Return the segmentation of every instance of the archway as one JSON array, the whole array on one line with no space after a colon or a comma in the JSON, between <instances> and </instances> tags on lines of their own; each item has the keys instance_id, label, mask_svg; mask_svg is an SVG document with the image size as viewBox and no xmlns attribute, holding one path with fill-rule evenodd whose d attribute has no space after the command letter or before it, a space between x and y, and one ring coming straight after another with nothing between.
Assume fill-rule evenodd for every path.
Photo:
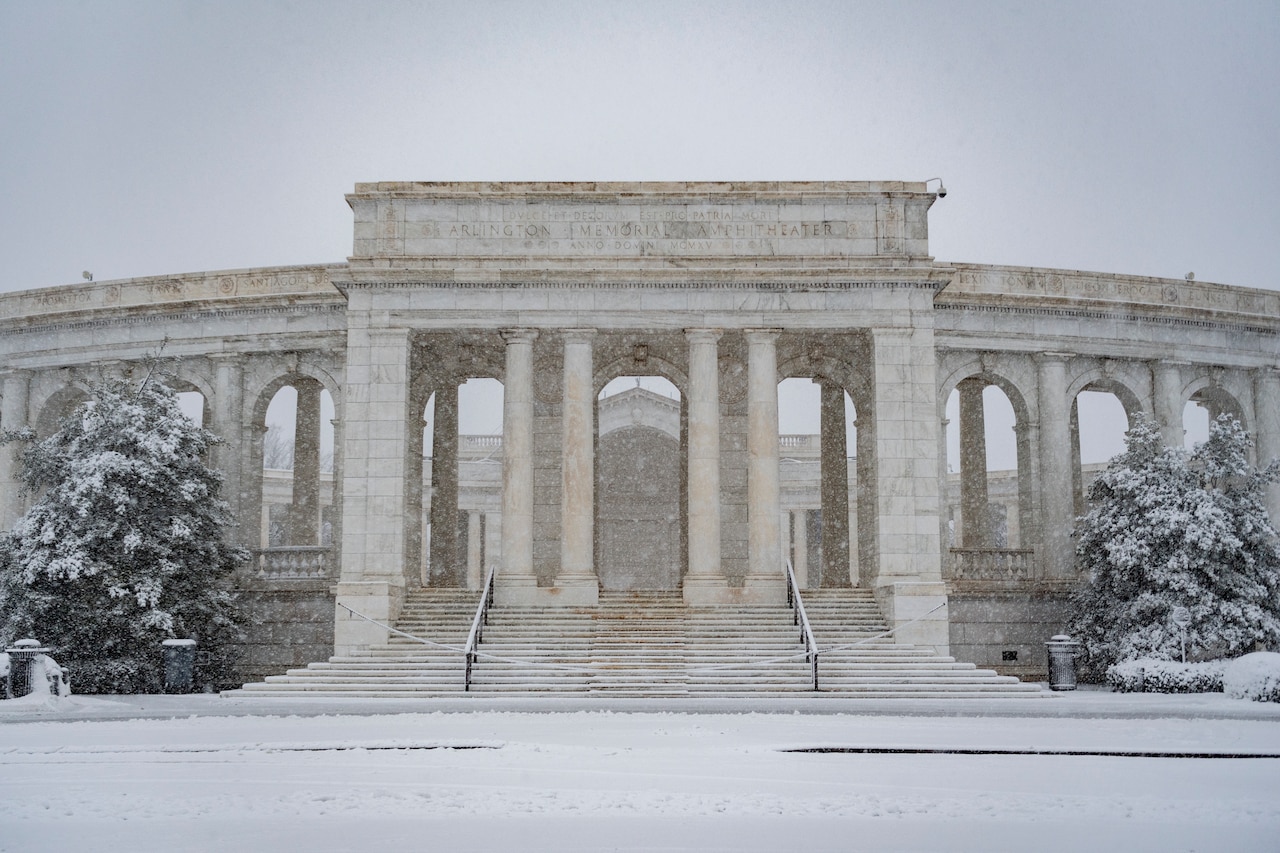
<instances>
[{"instance_id":1,"label":"archway","mask_svg":"<svg viewBox=\"0 0 1280 853\"><path fill-rule=\"evenodd\" d=\"M944 498L948 523L946 528L948 543L951 547L974 549L1023 548L1028 534L1023 529L1024 506L1030 500L1029 487L1024 471L1029 450L1022 441L1018 408L1003 386L985 376L962 379L948 397L946 415L947 474Z\"/></svg>"},{"instance_id":2,"label":"archway","mask_svg":"<svg viewBox=\"0 0 1280 853\"><path fill-rule=\"evenodd\" d=\"M332 545L336 520L334 461L334 405L332 397L319 381L304 376L293 376L280 381L262 415L262 480L263 546L270 547Z\"/></svg>"},{"instance_id":3,"label":"archway","mask_svg":"<svg viewBox=\"0 0 1280 853\"><path fill-rule=\"evenodd\" d=\"M627 376L615 378L602 389L597 400L596 502L596 567L603 591L678 590L685 570L684 524L686 501L684 479L684 419L681 393L671 381L659 376Z\"/></svg>"}]
</instances>

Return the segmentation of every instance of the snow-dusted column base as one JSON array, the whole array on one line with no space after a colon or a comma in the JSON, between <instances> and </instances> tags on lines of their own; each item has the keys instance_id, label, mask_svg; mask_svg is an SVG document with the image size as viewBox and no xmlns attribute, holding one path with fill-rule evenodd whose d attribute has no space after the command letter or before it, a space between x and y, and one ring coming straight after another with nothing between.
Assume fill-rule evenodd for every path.
<instances>
[{"instance_id":1,"label":"snow-dusted column base","mask_svg":"<svg viewBox=\"0 0 1280 853\"><path fill-rule=\"evenodd\" d=\"M945 583L911 582L896 582L876 586L875 593L878 604L890 627L896 630L893 639L897 642L930 647L942 655L949 655L949 623L948 608L944 606L947 601L946 587Z\"/></svg>"},{"instance_id":2,"label":"snow-dusted column base","mask_svg":"<svg viewBox=\"0 0 1280 853\"><path fill-rule=\"evenodd\" d=\"M391 625L397 619L404 596L404 587L381 581L339 582L333 589L336 596L334 646L334 656L345 656L357 651L388 642L391 633L382 625ZM344 605L373 621L368 621L352 614L344 609Z\"/></svg>"}]
</instances>

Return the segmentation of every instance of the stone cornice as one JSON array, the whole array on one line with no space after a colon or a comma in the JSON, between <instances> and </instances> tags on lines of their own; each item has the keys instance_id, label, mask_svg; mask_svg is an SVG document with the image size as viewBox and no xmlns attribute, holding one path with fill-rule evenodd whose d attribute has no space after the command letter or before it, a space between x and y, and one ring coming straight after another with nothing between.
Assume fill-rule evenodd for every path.
<instances>
[{"instance_id":1,"label":"stone cornice","mask_svg":"<svg viewBox=\"0 0 1280 853\"><path fill-rule=\"evenodd\" d=\"M834 292L858 289L914 289L937 291L945 282L925 279L909 280L904 279L755 281L745 280L619 280L606 282L590 280L556 279L463 281L430 278L397 278L366 280L339 280L334 283L342 289L382 290L420 288L475 290L538 289L620 290L625 289L684 290L706 289L779 292L820 291Z\"/></svg>"},{"instance_id":2,"label":"stone cornice","mask_svg":"<svg viewBox=\"0 0 1280 853\"><path fill-rule=\"evenodd\" d=\"M6 335L27 335L173 322L185 322L257 317L316 314L346 314L346 302L340 300L312 303L291 303L254 307L223 307L166 312L153 310L134 313L118 313L92 319L73 319L53 318L52 322L42 323L37 320L6 328L6 324L0 322L0 327Z\"/></svg>"},{"instance_id":3,"label":"stone cornice","mask_svg":"<svg viewBox=\"0 0 1280 853\"><path fill-rule=\"evenodd\" d=\"M1059 309L1066 308L1100 311L1122 311L1137 316L1144 310L1169 316L1179 315L1197 321L1214 316L1280 321L1280 291L1259 290L1204 282L1069 270L955 263L951 282L935 297L936 308L988 306L1020 309L1032 302L1031 308Z\"/></svg>"},{"instance_id":4,"label":"stone cornice","mask_svg":"<svg viewBox=\"0 0 1280 853\"><path fill-rule=\"evenodd\" d=\"M191 273L97 282L0 294L0 326L36 318L46 320L59 315L68 317L109 312L136 312L190 309L197 306L249 304L277 299L291 301L307 300L341 302L341 296L330 280L330 275L346 265L309 265Z\"/></svg>"},{"instance_id":5,"label":"stone cornice","mask_svg":"<svg viewBox=\"0 0 1280 853\"><path fill-rule=\"evenodd\" d=\"M906 181L678 181L544 182L522 181L500 182L458 181L454 182L377 182L357 183L348 200L371 197L498 200L506 198L576 199L627 204L673 198L762 199L792 201L835 196L902 194L932 196L924 182Z\"/></svg>"},{"instance_id":6,"label":"stone cornice","mask_svg":"<svg viewBox=\"0 0 1280 853\"><path fill-rule=\"evenodd\" d=\"M1184 315L1164 316L1156 311L1141 313L1119 309L1075 308L1063 306L1005 305L960 302L940 303L935 302L935 310L939 312L964 312L1119 321L1145 324L1210 329L1266 335L1280 335L1280 318L1272 325L1254 325L1242 321L1241 315L1230 315L1231 319L1214 317L1210 313L1200 317L1192 317ZM954 329L938 325L937 331L944 334Z\"/></svg>"}]
</instances>

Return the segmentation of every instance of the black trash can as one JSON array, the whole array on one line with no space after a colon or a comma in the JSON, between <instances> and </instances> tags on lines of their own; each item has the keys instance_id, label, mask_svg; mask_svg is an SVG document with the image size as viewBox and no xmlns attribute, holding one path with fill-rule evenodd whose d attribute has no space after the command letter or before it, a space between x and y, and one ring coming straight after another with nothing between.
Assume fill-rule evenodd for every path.
<instances>
[{"instance_id":1,"label":"black trash can","mask_svg":"<svg viewBox=\"0 0 1280 853\"><path fill-rule=\"evenodd\" d=\"M1048 660L1049 688L1055 691L1066 691L1075 690L1077 686L1075 660L1081 649L1080 643L1065 635L1055 635L1046 644Z\"/></svg>"},{"instance_id":2,"label":"black trash can","mask_svg":"<svg viewBox=\"0 0 1280 853\"><path fill-rule=\"evenodd\" d=\"M7 698L19 698L29 695L33 689L32 679L35 658L39 655L48 653L50 649L42 647L37 640L28 638L15 641L14 646L5 650L10 658L10 670L6 688Z\"/></svg>"},{"instance_id":3,"label":"black trash can","mask_svg":"<svg viewBox=\"0 0 1280 853\"><path fill-rule=\"evenodd\" d=\"M166 694L183 694L192 692L194 685L194 668L197 643L191 639L170 639L162 642L164 671L163 688Z\"/></svg>"}]
</instances>

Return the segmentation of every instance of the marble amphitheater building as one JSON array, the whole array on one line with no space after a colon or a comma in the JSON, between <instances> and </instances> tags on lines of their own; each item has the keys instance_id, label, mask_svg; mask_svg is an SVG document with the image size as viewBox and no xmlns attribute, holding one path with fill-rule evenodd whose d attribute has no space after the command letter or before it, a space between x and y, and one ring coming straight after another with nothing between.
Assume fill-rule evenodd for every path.
<instances>
[{"instance_id":1,"label":"marble amphitheater building","mask_svg":"<svg viewBox=\"0 0 1280 853\"><path fill-rule=\"evenodd\" d=\"M489 567L495 567L493 617L518 614L531 625L659 602L667 621L724 618L717 630L731 634L738 614L787 610L789 560L800 591L835 637L846 601L873 608L890 641L1022 677L1043 677L1045 640L1062 629L1066 595L1079 582L1070 535L1089 473L1080 463L1076 397L1087 390L1112 393L1128 414L1150 414L1171 444L1182 445L1187 404L1235 415L1254 436L1259 461L1280 457L1280 292L1116 274L936 261L928 252L928 212L938 197L922 181L700 183L360 183L346 199L354 214L354 248L347 263L173 275L0 293L0 426L50 432L94 378L128 376L164 341L181 391L200 395L204 424L224 438L214 457L239 524L234 535L257 554L239 582L253 619L242 666L246 680L394 646L393 626L456 611L464 637ZM471 435L459 426L469 386L500 384L501 434ZM1013 413L1007 470L988 471L984 407L995 386ZM810 431L780 432L779 384L806 379L819 387ZM295 431L291 465L274 462L267 410L283 391L291 395ZM0 523L11 526L24 510L14 448L0 448ZM958 464L947 470L947 431L960 431ZM1280 518L1280 490L1271 489L1268 508ZM955 392L960 416L947 421L947 401ZM631 380L660 377L665 393Z\"/></svg>"}]
</instances>

